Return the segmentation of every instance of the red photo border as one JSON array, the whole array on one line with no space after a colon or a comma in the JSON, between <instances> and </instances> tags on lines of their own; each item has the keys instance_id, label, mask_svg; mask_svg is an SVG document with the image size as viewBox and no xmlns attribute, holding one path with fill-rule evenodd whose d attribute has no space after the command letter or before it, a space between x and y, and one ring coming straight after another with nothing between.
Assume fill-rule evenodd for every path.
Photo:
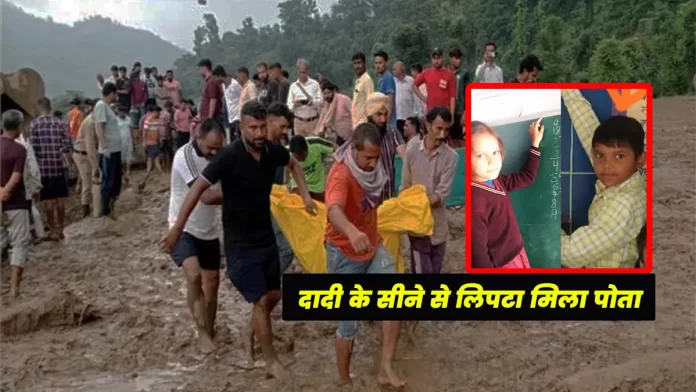
<instances>
[{"instance_id":1,"label":"red photo border","mask_svg":"<svg viewBox=\"0 0 696 392\"><path fill-rule=\"evenodd\" d=\"M652 235L653 213L653 171L652 152L653 89L649 83L536 83L530 84L508 83L470 83L466 89L466 129L471 129L471 93L472 89L488 90L493 89L575 89L585 90L592 89L598 90L615 89L643 89L647 91L646 106L646 221L646 259L644 268L541 268L519 269L483 268L471 268L471 234L468 230L471 226L471 162L467 155L465 159L466 174L465 183L465 193L466 197L465 208L465 238L465 269L468 273L475 274L505 273L510 274L647 274L652 272ZM466 137L466 152L471 150L471 138ZM469 134L468 130L465 134Z\"/></svg>"}]
</instances>

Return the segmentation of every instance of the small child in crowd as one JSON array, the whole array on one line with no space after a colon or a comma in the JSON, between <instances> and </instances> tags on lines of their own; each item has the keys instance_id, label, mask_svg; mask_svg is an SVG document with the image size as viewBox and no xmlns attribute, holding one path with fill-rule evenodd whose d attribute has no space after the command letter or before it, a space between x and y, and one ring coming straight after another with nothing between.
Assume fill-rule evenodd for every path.
<instances>
[{"instance_id":1,"label":"small child in crowd","mask_svg":"<svg viewBox=\"0 0 696 392\"><path fill-rule=\"evenodd\" d=\"M563 266L573 268L633 268L640 259L644 246L639 248L639 236L646 223L646 180L642 169L645 163L645 132L641 124L635 119L625 116L614 116L600 123L593 110L591 105L583 96L579 90L562 90L562 97L579 139L592 163L597 178L596 193L589 210L588 225L578 228L571 235L561 235L561 262Z\"/></svg>"},{"instance_id":2,"label":"small child in crowd","mask_svg":"<svg viewBox=\"0 0 696 392\"><path fill-rule=\"evenodd\" d=\"M493 129L477 120L471 124L471 182L472 234L472 268L531 268L525 251L523 240L508 193L527 187L534 182L540 162L540 153L539 146L544 134L544 128L539 121L532 123L529 128L532 141L528 157L520 172L499 176L503 163L505 150L501 139Z\"/></svg>"},{"instance_id":3,"label":"small child in crowd","mask_svg":"<svg viewBox=\"0 0 696 392\"><path fill-rule=\"evenodd\" d=\"M318 137L305 137L301 135L294 135L290 141L289 146L290 151L294 159L300 162L305 174L305 179L310 196L315 200L323 203L325 194L325 173L324 158L334 153L336 146L329 141ZM293 192L297 192L297 186L292 178L289 185Z\"/></svg>"}]
</instances>

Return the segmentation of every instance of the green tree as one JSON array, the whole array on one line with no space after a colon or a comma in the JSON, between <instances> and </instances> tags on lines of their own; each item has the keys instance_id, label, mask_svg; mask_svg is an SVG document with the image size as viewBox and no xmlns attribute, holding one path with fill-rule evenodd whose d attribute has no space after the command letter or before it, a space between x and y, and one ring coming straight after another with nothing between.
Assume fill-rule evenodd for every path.
<instances>
[{"instance_id":1,"label":"green tree","mask_svg":"<svg viewBox=\"0 0 696 392\"><path fill-rule=\"evenodd\" d=\"M631 70L623 42L613 38L608 38L599 42L595 51L590 60L589 71L590 81L595 82L624 82L630 80L631 74Z\"/></svg>"}]
</instances>

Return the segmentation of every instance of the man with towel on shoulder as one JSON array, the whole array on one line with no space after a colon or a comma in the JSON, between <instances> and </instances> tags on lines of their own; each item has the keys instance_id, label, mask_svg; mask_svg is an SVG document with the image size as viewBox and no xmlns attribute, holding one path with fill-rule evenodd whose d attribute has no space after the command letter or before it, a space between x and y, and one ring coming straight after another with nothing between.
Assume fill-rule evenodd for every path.
<instances>
[{"instance_id":1,"label":"man with towel on shoulder","mask_svg":"<svg viewBox=\"0 0 696 392\"><path fill-rule=\"evenodd\" d=\"M344 144L335 154L336 161L328 175L326 190L327 223L324 236L326 245L327 265L328 272L334 274L396 274L395 261L386 249L377 228L377 210L383 195L383 188L388 182L388 176L380 162L384 156L384 141L377 126L369 122L358 125L354 131L350 142ZM400 389L407 383L397 375L392 365L400 333L401 321L382 321L381 354L379 370L377 377L380 385ZM340 385L351 385L350 368L354 339L358 331L358 321L340 321L335 342L336 358ZM385 122L388 117L385 113L383 117Z\"/></svg>"},{"instance_id":2,"label":"man with towel on shoulder","mask_svg":"<svg viewBox=\"0 0 696 392\"><path fill-rule=\"evenodd\" d=\"M396 196L395 187L395 177L394 160L396 153L400 156L405 166L406 158L406 145L400 132L395 128L389 124L390 115L389 108L390 97L378 92L369 95L366 105L367 122L376 125L380 132L381 138L381 152L380 163L387 177L387 181L383 188L379 202L380 205L386 200ZM348 147L349 143L345 143L337 153L341 150Z\"/></svg>"}]
</instances>

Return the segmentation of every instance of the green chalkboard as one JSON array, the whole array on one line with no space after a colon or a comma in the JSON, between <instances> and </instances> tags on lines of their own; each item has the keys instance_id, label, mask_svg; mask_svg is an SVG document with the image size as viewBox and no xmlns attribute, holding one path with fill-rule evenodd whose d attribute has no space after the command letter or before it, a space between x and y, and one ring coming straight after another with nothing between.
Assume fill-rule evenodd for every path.
<instances>
[{"instance_id":1,"label":"green chalkboard","mask_svg":"<svg viewBox=\"0 0 696 392\"><path fill-rule=\"evenodd\" d=\"M464 186L465 182L465 163L464 159L465 155L465 148L457 148L456 151L458 155L458 162L451 191L449 196L446 202L446 206L450 207L457 206L463 206L465 201L465 190ZM395 173L395 192L397 195L402 179L402 172L403 162L400 156L396 154L394 163Z\"/></svg>"},{"instance_id":2,"label":"green chalkboard","mask_svg":"<svg viewBox=\"0 0 696 392\"><path fill-rule=\"evenodd\" d=\"M526 253L533 268L560 268L560 245L561 171L560 152L561 148L560 115L546 118L542 121L545 128L545 134L540 145L541 155L540 166L534 183L526 188L511 193L510 196L522 236L524 240ZM509 174L520 170L528 156L531 140L528 129L533 120L494 126L504 143L506 151L501 174Z\"/></svg>"}]
</instances>

